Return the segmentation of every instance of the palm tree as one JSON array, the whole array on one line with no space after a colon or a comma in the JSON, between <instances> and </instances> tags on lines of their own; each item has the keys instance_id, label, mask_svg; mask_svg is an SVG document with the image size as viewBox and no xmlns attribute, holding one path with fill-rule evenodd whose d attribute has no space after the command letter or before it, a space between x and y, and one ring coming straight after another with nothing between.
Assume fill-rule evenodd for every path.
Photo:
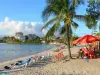
<instances>
[{"instance_id":1,"label":"palm tree","mask_svg":"<svg viewBox=\"0 0 100 75\"><path fill-rule=\"evenodd\" d=\"M60 29L61 28L61 32L63 33L65 40L66 41L67 39L67 42L64 43L67 44L69 55L69 59L72 58L70 49L70 45L71 31L72 33L71 27L74 26L72 27L77 28L78 26L78 24L74 21L72 20L75 18L80 20L84 20L85 17L87 19L88 16L78 15L76 15L75 9L81 4L84 2L81 0L47 0L47 5L42 14L44 22L45 21L47 21L43 27L42 29L47 28L50 24L51 26L51 27L48 31L45 37L47 40L54 35L54 33ZM48 19L51 15L53 18L49 20ZM64 24L63 27L60 26L62 25L60 24Z\"/></svg>"},{"instance_id":2,"label":"palm tree","mask_svg":"<svg viewBox=\"0 0 100 75\"><path fill-rule=\"evenodd\" d=\"M87 22L89 26L89 28L92 28L93 30L93 34L99 36L100 34L99 35L100 31L100 24L99 26L98 21L100 21L100 0L89 0L89 4L87 10L87 14L90 15L91 19L91 20ZM99 28L99 32L97 32L97 28ZM99 50L100 48L100 42L98 43L99 45Z\"/></svg>"},{"instance_id":3,"label":"palm tree","mask_svg":"<svg viewBox=\"0 0 100 75\"><path fill-rule=\"evenodd\" d=\"M88 2L89 4L86 10L88 15L90 15L90 18L92 19L87 20L88 25L89 27L88 28L92 29L94 34L95 31L96 33L97 26L99 25L97 25L100 15L100 1L98 0L89 0Z\"/></svg>"}]
</instances>

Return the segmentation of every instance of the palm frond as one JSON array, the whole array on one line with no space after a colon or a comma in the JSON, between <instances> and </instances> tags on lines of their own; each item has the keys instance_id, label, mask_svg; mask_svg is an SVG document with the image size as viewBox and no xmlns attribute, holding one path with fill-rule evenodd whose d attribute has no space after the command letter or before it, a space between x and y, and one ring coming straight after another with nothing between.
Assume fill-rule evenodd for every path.
<instances>
[{"instance_id":1,"label":"palm frond","mask_svg":"<svg viewBox=\"0 0 100 75\"><path fill-rule=\"evenodd\" d=\"M48 31L45 37L46 38L52 37L54 34L58 29L60 25L60 21L58 20Z\"/></svg>"},{"instance_id":2,"label":"palm frond","mask_svg":"<svg viewBox=\"0 0 100 75\"><path fill-rule=\"evenodd\" d=\"M92 18L88 17L85 23L86 23L86 25L89 29L94 28L92 29L96 29L97 25L97 21Z\"/></svg>"},{"instance_id":3,"label":"palm frond","mask_svg":"<svg viewBox=\"0 0 100 75\"><path fill-rule=\"evenodd\" d=\"M92 17L90 16L92 15L84 15L86 16L78 15L74 15L74 18L80 20L80 21L84 21L87 27L90 29L94 27L95 29L97 21Z\"/></svg>"},{"instance_id":4,"label":"palm frond","mask_svg":"<svg viewBox=\"0 0 100 75\"><path fill-rule=\"evenodd\" d=\"M57 19L57 17L55 17L53 18L46 23L42 28L42 30L47 27L51 24L53 24Z\"/></svg>"},{"instance_id":5,"label":"palm frond","mask_svg":"<svg viewBox=\"0 0 100 75\"><path fill-rule=\"evenodd\" d=\"M67 42L67 32L66 32L64 33L62 38L64 43L67 44L66 40Z\"/></svg>"},{"instance_id":6,"label":"palm frond","mask_svg":"<svg viewBox=\"0 0 100 75\"><path fill-rule=\"evenodd\" d=\"M67 33L68 33L65 25L63 26L62 27L60 33L60 35L62 35L63 42L66 44L67 38ZM71 39L73 32L72 31L71 24L69 27L69 36Z\"/></svg>"},{"instance_id":7,"label":"palm frond","mask_svg":"<svg viewBox=\"0 0 100 75\"><path fill-rule=\"evenodd\" d=\"M86 18L89 16L85 15L73 15L73 19L74 18L80 21L86 21Z\"/></svg>"},{"instance_id":8,"label":"palm frond","mask_svg":"<svg viewBox=\"0 0 100 75\"><path fill-rule=\"evenodd\" d=\"M53 14L53 15L58 15L60 11L62 10L64 6L63 5L65 5L66 8L66 4L64 3L65 2L64 0L62 1L61 0L47 0L47 5L43 12L42 12L42 16L44 21L47 20L49 16ZM64 1L64 2L63 2Z\"/></svg>"},{"instance_id":9,"label":"palm frond","mask_svg":"<svg viewBox=\"0 0 100 75\"><path fill-rule=\"evenodd\" d=\"M77 29L79 25L75 22L73 20L72 24L72 27L76 30Z\"/></svg>"},{"instance_id":10,"label":"palm frond","mask_svg":"<svg viewBox=\"0 0 100 75\"><path fill-rule=\"evenodd\" d=\"M71 3L69 8L71 9L69 10L76 10L74 9L80 5L80 4L84 4L86 2L83 0L71 0L70 3Z\"/></svg>"},{"instance_id":11,"label":"palm frond","mask_svg":"<svg viewBox=\"0 0 100 75\"><path fill-rule=\"evenodd\" d=\"M66 28L65 25L61 27L60 30L60 34L62 35L66 32Z\"/></svg>"},{"instance_id":12,"label":"palm frond","mask_svg":"<svg viewBox=\"0 0 100 75\"><path fill-rule=\"evenodd\" d=\"M60 29L60 33L61 35L65 35L67 31L66 26L66 25L62 26ZM69 35L72 35L73 34L72 29L70 24L69 33L70 31Z\"/></svg>"},{"instance_id":13,"label":"palm frond","mask_svg":"<svg viewBox=\"0 0 100 75\"><path fill-rule=\"evenodd\" d=\"M56 7L54 6L47 6L42 13L43 21L44 21L48 20L49 16L55 13L56 12L57 12ZM53 12L54 10L55 12Z\"/></svg>"}]
</instances>

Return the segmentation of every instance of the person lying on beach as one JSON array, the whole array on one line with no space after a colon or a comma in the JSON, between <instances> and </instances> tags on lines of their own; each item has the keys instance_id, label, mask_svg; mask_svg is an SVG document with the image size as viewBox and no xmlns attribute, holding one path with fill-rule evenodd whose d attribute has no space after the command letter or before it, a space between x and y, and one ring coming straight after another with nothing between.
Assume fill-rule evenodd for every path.
<instances>
[{"instance_id":1,"label":"person lying on beach","mask_svg":"<svg viewBox=\"0 0 100 75\"><path fill-rule=\"evenodd\" d=\"M21 60L14 64L13 65L13 66L26 67L32 63L36 62L35 61L35 59L34 59L31 57L25 60Z\"/></svg>"},{"instance_id":2,"label":"person lying on beach","mask_svg":"<svg viewBox=\"0 0 100 75\"><path fill-rule=\"evenodd\" d=\"M8 66L5 66L4 69L6 69L11 70L12 68Z\"/></svg>"},{"instance_id":3,"label":"person lying on beach","mask_svg":"<svg viewBox=\"0 0 100 75\"><path fill-rule=\"evenodd\" d=\"M17 61L19 62L15 63L15 66L26 67L28 63L26 62L28 61L19 61L21 62Z\"/></svg>"}]
</instances>

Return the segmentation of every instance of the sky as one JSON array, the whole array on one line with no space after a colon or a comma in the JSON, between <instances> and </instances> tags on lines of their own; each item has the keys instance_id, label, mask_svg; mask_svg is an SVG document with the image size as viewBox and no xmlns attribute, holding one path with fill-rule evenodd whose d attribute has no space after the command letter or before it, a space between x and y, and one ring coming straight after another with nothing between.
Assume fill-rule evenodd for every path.
<instances>
[{"instance_id":1,"label":"sky","mask_svg":"<svg viewBox=\"0 0 100 75\"><path fill-rule=\"evenodd\" d=\"M25 34L31 34L29 33L33 34L31 33L38 35L38 36L42 36L46 34L47 30L45 28L42 32L41 29L44 23L43 22L42 15L41 17L42 13L42 12L46 5L46 0L0 0L0 36L10 35L14 35L17 32L23 32ZM79 25L78 29L75 32L74 30L74 34L79 35L77 36L82 36L87 34L91 34L91 30L90 30L87 28L86 27L84 22L82 22L75 20ZM86 10L86 5L81 5L78 9L77 7L76 13L77 11L77 14L86 14L85 8Z\"/></svg>"}]
</instances>

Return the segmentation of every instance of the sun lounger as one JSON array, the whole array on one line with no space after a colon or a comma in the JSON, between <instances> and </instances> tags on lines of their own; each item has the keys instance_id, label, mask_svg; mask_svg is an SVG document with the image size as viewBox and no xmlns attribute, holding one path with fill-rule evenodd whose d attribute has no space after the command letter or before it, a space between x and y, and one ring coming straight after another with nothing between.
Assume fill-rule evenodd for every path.
<instances>
[{"instance_id":1,"label":"sun lounger","mask_svg":"<svg viewBox=\"0 0 100 75\"><path fill-rule=\"evenodd\" d=\"M36 55L36 58L38 58L38 60L44 60L42 59L50 57L50 53L48 52L42 52L44 53L40 53Z\"/></svg>"},{"instance_id":2,"label":"sun lounger","mask_svg":"<svg viewBox=\"0 0 100 75\"><path fill-rule=\"evenodd\" d=\"M27 60L19 61L15 64L15 66L24 67L26 68L27 66L34 62L35 62L35 58L34 60L31 56L31 58L25 59Z\"/></svg>"},{"instance_id":3,"label":"sun lounger","mask_svg":"<svg viewBox=\"0 0 100 75\"><path fill-rule=\"evenodd\" d=\"M63 52L60 52L58 53L52 57L52 62L60 61L61 60L65 58L65 56Z\"/></svg>"},{"instance_id":4,"label":"sun lounger","mask_svg":"<svg viewBox=\"0 0 100 75\"><path fill-rule=\"evenodd\" d=\"M27 58L29 59L19 61L10 65L11 68L10 71L13 69L18 68L24 68L22 67L26 68L26 67L31 65L32 64L36 63L50 56L47 55L49 54L43 54L45 55L41 54L43 55L37 55L33 57Z\"/></svg>"},{"instance_id":5,"label":"sun lounger","mask_svg":"<svg viewBox=\"0 0 100 75\"><path fill-rule=\"evenodd\" d=\"M59 59L63 57L64 57L64 56L63 52L58 53L55 57L57 58L55 59Z\"/></svg>"}]
</instances>

